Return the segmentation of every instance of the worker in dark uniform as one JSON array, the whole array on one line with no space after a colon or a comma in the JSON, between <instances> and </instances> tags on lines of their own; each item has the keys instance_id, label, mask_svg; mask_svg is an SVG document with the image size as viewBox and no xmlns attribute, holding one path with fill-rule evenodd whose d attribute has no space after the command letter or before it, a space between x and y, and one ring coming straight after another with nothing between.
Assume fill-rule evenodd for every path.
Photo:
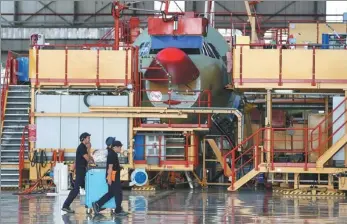
<instances>
[{"instance_id":1,"label":"worker in dark uniform","mask_svg":"<svg viewBox=\"0 0 347 224\"><path fill-rule=\"evenodd\" d=\"M124 216L128 214L122 210L121 203L122 205L122 190L120 178L120 173L121 169L117 153L121 153L122 144L120 141L116 141L114 137L108 137L106 141L108 152L106 170L106 179L108 186L108 192L97 201L92 203L93 209L95 214L98 214L101 210L102 206L106 203L113 197L115 197L115 201L116 205L115 215Z\"/></svg>"},{"instance_id":2,"label":"worker in dark uniform","mask_svg":"<svg viewBox=\"0 0 347 224\"><path fill-rule=\"evenodd\" d=\"M75 167L76 177L74 185L74 187L70 192L68 196L63 205L62 210L69 213L73 213L75 212L69 208L71 204L78 194L80 190L80 187L84 188L85 186L85 178L87 166L89 162L94 162L92 157L89 156L88 149L89 151L88 146L90 147L91 146L90 141L90 134L85 132L80 135L80 142L81 142L76 151Z\"/></svg>"}]
</instances>

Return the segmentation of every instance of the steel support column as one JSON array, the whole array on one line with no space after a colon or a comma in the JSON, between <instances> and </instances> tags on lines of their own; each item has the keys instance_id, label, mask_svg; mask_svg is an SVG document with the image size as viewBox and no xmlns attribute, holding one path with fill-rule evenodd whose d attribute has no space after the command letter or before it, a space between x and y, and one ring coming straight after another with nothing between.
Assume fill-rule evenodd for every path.
<instances>
[{"instance_id":1,"label":"steel support column","mask_svg":"<svg viewBox=\"0 0 347 224\"><path fill-rule=\"evenodd\" d=\"M271 89L267 89L266 102L266 114L265 123L266 127L271 128L272 126L272 96ZM267 162L269 165L271 161L272 145L272 133L270 129L269 129L267 130L266 131L266 142L265 140L266 145L265 149L266 153Z\"/></svg>"},{"instance_id":2,"label":"steel support column","mask_svg":"<svg viewBox=\"0 0 347 224\"><path fill-rule=\"evenodd\" d=\"M314 1L314 13L317 14L318 14L318 1ZM318 20L318 16L315 16L315 20Z\"/></svg>"},{"instance_id":3,"label":"steel support column","mask_svg":"<svg viewBox=\"0 0 347 224\"><path fill-rule=\"evenodd\" d=\"M14 1L14 15L13 20L16 21L14 22L19 21L19 14L18 16L19 10L19 1Z\"/></svg>"},{"instance_id":4,"label":"steel support column","mask_svg":"<svg viewBox=\"0 0 347 224\"><path fill-rule=\"evenodd\" d=\"M73 14L74 12L73 18L73 22L74 24L77 23L78 19L79 6L79 2L78 1L74 1L73 6L74 7Z\"/></svg>"}]
</instances>

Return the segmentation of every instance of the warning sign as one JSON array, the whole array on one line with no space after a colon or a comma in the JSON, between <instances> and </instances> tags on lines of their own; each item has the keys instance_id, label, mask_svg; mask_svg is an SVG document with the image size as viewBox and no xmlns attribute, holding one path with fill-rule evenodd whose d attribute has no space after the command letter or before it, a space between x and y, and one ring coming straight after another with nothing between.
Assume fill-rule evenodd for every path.
<instances>
[{"instance_id":1,"label":"warning sign","mask_svg":"<svg viewBox=\"0 0 347 224\"><path fill-rule=\"evenodd\" d=\"M150 94L151 101L157 101L155 102L162 101L162 93L159 91L152 91Z\"/></svg>"},{"instance_id":2,"label":"warning sign","mask_svg":"<svg viewBox=\"0 0 347 224\"><path fill-rule=\"evenodd\" d=\"M29 125L28 126L28 138L29 142L36 142L36 126L35 124L31 124Z\"/></svg>"}]
</instances>

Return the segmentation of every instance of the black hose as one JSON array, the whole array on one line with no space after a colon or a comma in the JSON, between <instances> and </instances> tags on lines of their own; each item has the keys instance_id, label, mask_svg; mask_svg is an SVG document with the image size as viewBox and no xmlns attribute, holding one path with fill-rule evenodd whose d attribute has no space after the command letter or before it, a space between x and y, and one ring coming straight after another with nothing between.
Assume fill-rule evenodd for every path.
<instances>
[{"instance_id":1,"label":"black hose","mask_svg":"<svg viewBox=\"0 0 347 224\"><path fill-rule=\"evenodd\" d=\"M84 95L83 101L85 105L85 106L89 108L90 106L90 104L88 102L88 98L91 94L98 93L114 93L119 94L127 90L130 90L126 88L127 87L121 88L120 87L115 90L94 90L89 92Z\"/></svg>"},{"instance_id":2,"label":"black hose","mask_svg":"<svg viewBox=\"0 0 347 224\"><path fill-rule=\"evenodd\" d=\"M39 162L44 169L46 167L48 162L47 155L45 151L46 150L41 150L40 155L40 160Z\"/></svg>"},{"instance_id":3,"label":"black hose","mask_svg":"<svg viewBox=\"0 0 347 224\"><path fill-rule=\"evenodd\" d=\"M38 158L37 151L35 150L32 157L31 158L30 160L29 158L30 163L31 167L34 167L37 162ZM28 155L28 156L30 159L30 155Z\"/></svg>"}]
</instances>

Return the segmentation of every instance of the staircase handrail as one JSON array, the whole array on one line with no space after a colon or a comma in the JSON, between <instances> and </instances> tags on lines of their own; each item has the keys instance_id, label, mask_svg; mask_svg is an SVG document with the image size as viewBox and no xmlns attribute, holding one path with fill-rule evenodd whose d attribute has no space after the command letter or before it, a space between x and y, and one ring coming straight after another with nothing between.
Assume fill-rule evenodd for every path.
<instances>
[{"instance_id":1,"label":"staircase handrail","mask_svg":"<svg viewBox=\"0 0 347 224\"><path fill-rule=\"evenodd\" d=\"M9 87L10 81L10 74L12 54L11 52L8 52L8 56L6 61L5 74L1 83L1 120L1 126L3 126L2 123L4 119L5 111L5 107L6 95Z\"/></svg>"},{"instance_id":2,"label":"staircase handrail","mask_svg":"<svg viewBox=\"0 0 347 224\"><path fill-rule=\"evenodd\" d=\"M346 107L345 106L345 103L347 99L347 97L345 97L343 101L342 101L329 113L325 117L319 124L312 129L311 134L311 150L313 151L318 149L322 145L321 140L320 131L321 133L321 125L326 123L330 117L335 112L342 106ZM345 108L344 112L336 119L332 121L332 126L338 120L346 113L347 109ZM333 132L331 136L328 137L328 140L324 141L323 145L324 144L341 129L343 125L345 125L346 121L337 131ZM318 128L319 131L317 140L313 138L314 133ZM318 145L315 149L313 146L313 142L315 141L318 140ZM330 128L328 124L328 129Z\"/></svg>"},{"instance_id":3,"label":"staircase handrail","mask_svg":"<svg viewBox=\"0 0 347 224\"><path fill-rule=\"evenodd\" d=\"M25 147L26 139L26 133L30 132L29 131L28 126L25 126L22 133L20 148L19 157L19 181L18 188L20 189L22 185L22 174L24 167L24 160L26 145ZM30 156L29 153L28 156Z\"/></svg>"},{"instance_id":4,"label":"staircase handrail","mask_svg":"<svg viewBox=\"0 0 347 224\"><path fill-rule=\"evenodd\" d=\"M235 178L236 166L235 168L236 160L237 160L242 157L245 153L249 152L250 149L249 149L244 152L237 158L236 158L235 154L237 150L247 143L248 141L256 136L260 133L265 130L267 130L270 128L261 128L259 129L251 135L249 136L245 139L239 144L223 156L224 166L224 171L226 170L227 162L227 160L226 162L228 156L232 155L232 164L231 168L232 174L232 178ZM243 166L250 162L250 160L254 158L255 155L253 155L253 157L242 165ZM254 145L250 147L251 149ZM227 177L226 173L225 174Z\"/></svg>"}]
</instances>

